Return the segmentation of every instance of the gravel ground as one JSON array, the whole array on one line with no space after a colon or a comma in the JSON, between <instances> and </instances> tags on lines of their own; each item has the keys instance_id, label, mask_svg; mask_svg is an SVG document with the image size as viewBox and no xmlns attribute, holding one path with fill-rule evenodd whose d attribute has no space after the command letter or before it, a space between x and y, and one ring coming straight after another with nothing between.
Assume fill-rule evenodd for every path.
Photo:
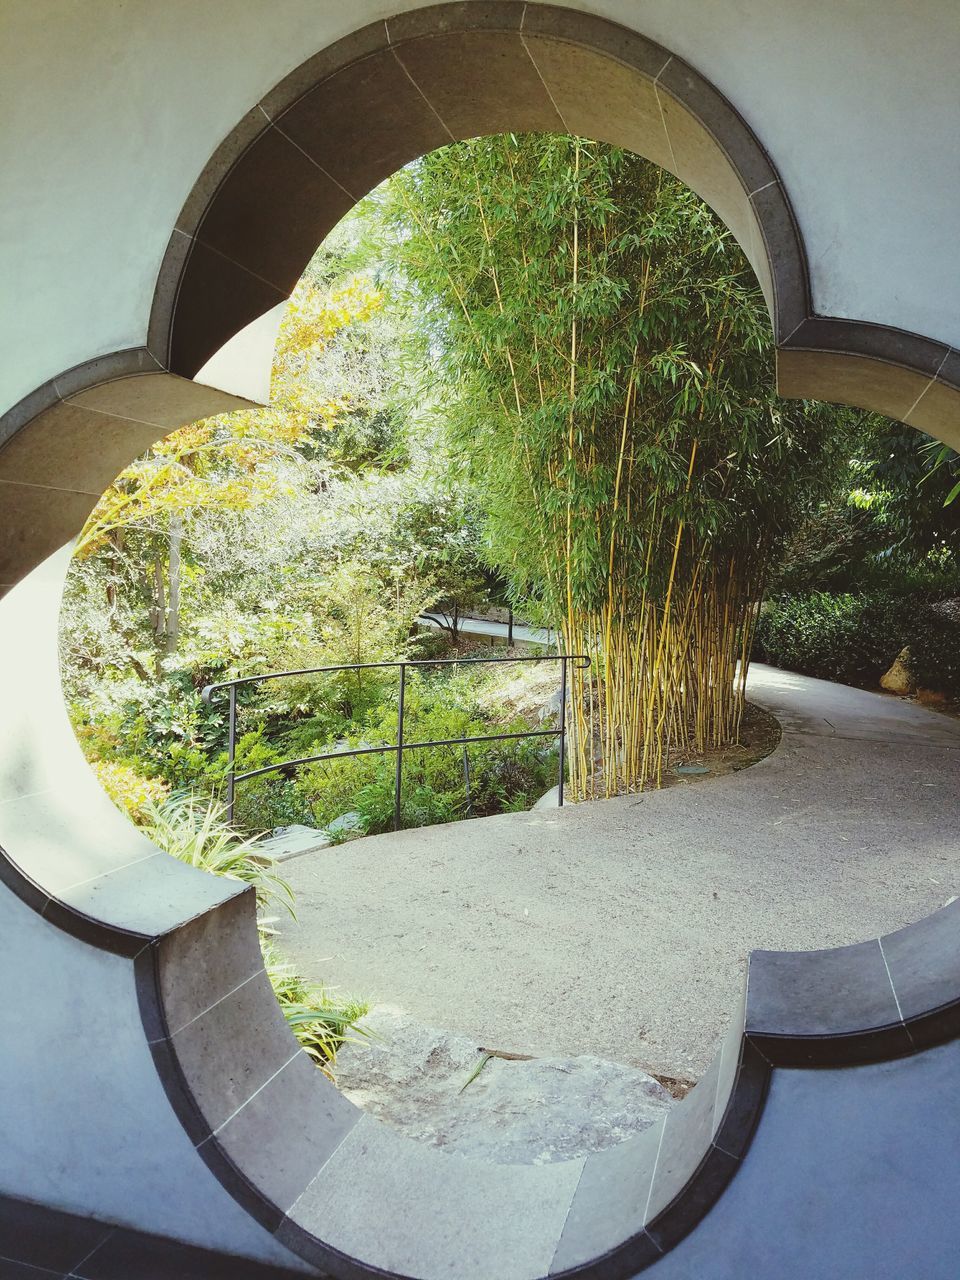
<instances>
[{"instance_id":1,"label":"gravel ground","mask_svg":"<svg viewBox=\"0 0 960 1280\"><path fill-rule=\"evenodd\" d=\"M540 1054L592 1054L667 1075L695 1078L706 1066L742 991L745 961L751 947L805 949L853 943L910 923L960 891L960 722L893 698L754 666L748 695L775 714L785 729L779 749L749 770L636 796L371 837L294 859L283 867L297 894L299 922L283 926L283 949L307 974L499 1049Z\"/></svg>"}]
</instances>

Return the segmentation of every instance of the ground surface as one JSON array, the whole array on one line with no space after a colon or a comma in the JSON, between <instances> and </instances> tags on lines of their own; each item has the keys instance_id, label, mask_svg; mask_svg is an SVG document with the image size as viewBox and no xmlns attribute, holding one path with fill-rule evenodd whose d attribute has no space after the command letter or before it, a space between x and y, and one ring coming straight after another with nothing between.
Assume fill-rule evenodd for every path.
<instances>
[{"instance_id":1,"label":"ground surface","mask_svg":"<svg viewBox=\"0 0 960 1280\"><path fill-rule=\"evenodd\" d=\"M336 1065L338 1085L348 1098L404 1135L444 1151L499 1164L548 1164L574 1159L599 1151L642 1133L675 1104L669 1093L655 1080L641 1070L587 1055L509 1060L483 1053L473 1038L428 1026L388 1006L379 1006L360 1022L366 1034L354 1036L339 1052Z\"/></svg>"},{"instance_id":2,"label":"ground surface","mask_svg":"<svg viewBox=\"0 0 960 1280\"><path fill-rule=\"evenodd\" d=\"M742 991L745 959L751 947L807 949L856 942L909 923L960 892L960 722L896 699L757 666L751 670L749 697L775 714L785 730L775 753L742 772L637 796L372 837L295 859L283 867L297 894L299 923L283 927L283 947L306 973L499 1049L569 1056L585 1052L670 1075L695 1077L704 1069Z\"/></svg>"}]
</instances>

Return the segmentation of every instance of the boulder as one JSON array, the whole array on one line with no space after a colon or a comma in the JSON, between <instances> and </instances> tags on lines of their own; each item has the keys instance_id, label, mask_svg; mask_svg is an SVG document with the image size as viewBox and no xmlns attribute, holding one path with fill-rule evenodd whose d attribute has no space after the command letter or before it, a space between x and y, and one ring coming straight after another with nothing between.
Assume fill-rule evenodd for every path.
<instances>
[{"instance_id":1,"label":"boulder","mask_svg":"<svg viewBox=\"0 0 960 1280\"><path fill-rule=\"evenodd\" d=\"M913 694L916 690L916 683L911 673L909 665L910 653L908 648L903 648L890 667L881 678L880 685L883 689L902 696Z\"/></svg>"},{"instance_id":2,"label":"boulder","mask_svg":"<svg viewBox=\"0 0 960 1280\"><path fill-rule=\"evenodd\" d=\"M325 832L300 824L293 824L288 826L275 828L270 838L261 841L257 849L279 863L299 856L331 846L332 840Z\"/></svg>"},{"instance_id":3,"label":"boulder","mask_svg":"<svg viewBox=\"0 0 960 1280\"><path fill-rule=\"evenodd\" d=\"M542 725L549 721L554 720L559 718L561 703L560 691L559 688L538 708L538 721Z\"/></svg>"},{"instance_id":4,"label":"boulder","mask_svg":"<svg viewBox=\"0 0 960 1280\"><path fill-rule=\"evenodd\" d=\"M588 1055L510 1060L485 1054L474 1038L424 1025L397 1009L381 1005L370 1012L359 1024L368 1034L345 1044L337 1055L337 1084L348 1098L406 1136L461 1155L500 1164L543 1164L573 1159L633 1137L653 1124L675 1102L665 1088L644 1071Z\"/></svg>"},{"instance_id":5,"label":"boulder","mask_svg":"<svg viewBox=\"0 0 960 1280\"><path fill-rule=\"evenodd\" d=\"M326 831L332 838L344 838L365 834L365 824L362 815L356 811L348 811L334 819L327 825Z\"/></svg>"}]
</instances>

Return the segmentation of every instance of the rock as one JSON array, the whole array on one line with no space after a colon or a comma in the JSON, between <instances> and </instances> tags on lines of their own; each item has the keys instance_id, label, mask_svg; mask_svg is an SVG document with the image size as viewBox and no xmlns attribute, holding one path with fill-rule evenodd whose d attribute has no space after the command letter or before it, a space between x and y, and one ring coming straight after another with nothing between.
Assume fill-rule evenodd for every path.
<instances>
[{"instance_id":1,"label":"rock","mask_svg":"<svg viewBox=\"0 0 960 1280\"><path fill-rule=\"evenodd\" d=\"M904 647L890 667L880 679L880 687L888 691L902 696L911 694L916 691L916 684L910 671L909 664L910 655L909 648Z\"/></svg>"},{"instance_id":2,"label":"rock","mask_svg":"<svg viewBox=\"0 0 960 1280\"><path fill-rule=\"evenodd\" d=\"M300 824L293 824L289 826L275 828L270 838L260 842L258 849L277 862L283 862L306 853L312 852L331 846L332 840L325 832Z\"/></svg>"},{"instance_id":3,"label":"rock","mask_svg":"<svg viewBox=\"0 0 960 1280\"><path fill-rule=\"evenodd\" d=\"M613 1145L638 1134L657 1121L674 1102L663 1086L643 1071L588 1055L513 1061L490 1057L472 1082L470 1077L485 1059L473 1038L426 1026L393 1007L378 1006L359 1024L372 1034L346 1044L337 1055L337 1083L348 1098L406 1136L461 1155L500 1164L543 1164L572 1159Z\"/></svg>"},{"instance_id":4,"label":"rock","mask_svg":"<svg viewBox=\"0 0 960 1280\"><path fill-rule=\"evenodd\" d=\"M364 819L358 811L348 811L334 819L327 825L326 830L329 835L335 838L364 834L365 828Z\"/></svg>"},{"instance_id":5,"label":"rock","mask_svg":"<svg viewBox=\"0 0 960 1280\"><path fill-rule=\"evenodd\" d=\"M553 695L538 708L538 719L541 725L550 720L559 718L561 701L559 688Z\"/></svg>"}]
</instances>

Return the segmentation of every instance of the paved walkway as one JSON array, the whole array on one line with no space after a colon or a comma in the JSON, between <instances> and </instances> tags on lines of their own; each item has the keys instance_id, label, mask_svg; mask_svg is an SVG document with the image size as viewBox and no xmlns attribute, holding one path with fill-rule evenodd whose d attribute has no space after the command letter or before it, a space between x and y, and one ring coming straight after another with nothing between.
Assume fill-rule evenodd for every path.
<instances>
[{"instance_id":1,"label":"paved walkway","mask_svg":"<svg viewBox=\"0 0 960 1280\"><path fill-rule=\"evenodd\" d=\"M856 942L909 923L960 892L960 722L891 698L754 665L749 696L778 716L785 732L775 753L749 770L631 797L372 837L293 860L283 868L298 895L299 924L284 927L284 948L308 974L378 1001L399 1005L424 1021L474 1036L481 1045L522 1052L591 1053L668 1074L697 1077L741 995L745 958L752 947L807 949Z\"/></svg>"},{"instance_id":2,"label":"paved walkway","mask_svg":"<svg viewBox=\"0 0 960 1280\"><path fill-rule=\"evenodd\" d=\"M502 640L505 644L511 634L510 629L506 623L467 616L459 620L459 630L462 635ZM530 626L519 622L514 622L512 630L513 643L532 644L545 647L552 646L555 640L555 634L552 630ZM419 624L429 629L438 630L443 629L437 618L429 613L422 613L418 619Z\"/></svg>"}]
</instances>

